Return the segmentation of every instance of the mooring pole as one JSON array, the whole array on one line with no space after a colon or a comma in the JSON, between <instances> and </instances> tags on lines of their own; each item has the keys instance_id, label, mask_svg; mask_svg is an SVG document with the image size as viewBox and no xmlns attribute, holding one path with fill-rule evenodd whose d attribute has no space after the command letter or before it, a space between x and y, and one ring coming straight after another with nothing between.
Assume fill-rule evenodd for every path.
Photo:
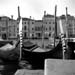
<instances>
[{"instance_id":1,"label":"mooring pole","mask_svg":"<svg viewBox=\"0 0 75 75\"><path fill-rule=\"evenodd\" d=\"M56 17L57 9L57 4L55 7L55 28L54 39L54 48L55 46L57 34L57 21Z\"/></svg>"}]
</instances>

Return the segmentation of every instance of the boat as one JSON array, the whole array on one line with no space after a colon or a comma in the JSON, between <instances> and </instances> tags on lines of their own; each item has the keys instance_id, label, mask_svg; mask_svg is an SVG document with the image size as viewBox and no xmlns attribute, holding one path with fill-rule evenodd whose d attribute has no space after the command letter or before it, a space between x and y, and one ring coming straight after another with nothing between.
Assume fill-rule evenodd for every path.
<instances>
[{"instance_id":1,"label":"boat","mask_svg":"<svg viewBox=\"0 0 75 75\"><path fill-rule=\"evenodd\" d=\"M22 59L29 62L29 64L33 65L32 66L32 69L44 69L44 60L49 58L50 59L63 59L63 52L62 43L60 40L56 47L49 51L41 51L43 52L39 51L34 51L38 48L40 47L37 47L37 48L33 50L29 49L31 50L27 49L29 50L25 49L29 46L26 47L26 43L23 43L22 50ZM68 59L73 60L75 59L75 42L72 42L68 41L66 45L69 47L65 49L64 55L65 59L70 60ZM34 44L31 45L34 46Z\"/></svg>"},{"instance_id":2,"label":"boat","mask_svg":"<svg viewBox=\"0 0 75 75\"><path fill-rule=\"evenodd\" d=\"M35 51L38 49L40 49L40 47L36 44L33 43L29 41L25 41L27 42L23 42L22 47L22 57L21 61L27 61L27 64L31 65L32 68L30 69L44 69L44 63L45 59L49 59L47 58L54 59L63 59L63 55L62 44L60 40L56 47L49 51L41 51L43 52L39 51ZM20 51L19 52L20 49L18 47L20 43L20 42L19 40L15 46L16 47L10 50L5 50L7 51L0 50L0 58L7 63L10 62L17 62L18 65L19 61ZM74 48L75 42L68 42L67 44L69 48L67 49L66 50L65 55L65 59L75 59L75 53L74 55L75 46ZM7 41L6 45L8 43Z\"/></svg>"},{"instance_id":3,"label":"boat","mask_svg":"<svg viewBox=\"0 0 75 75\"><path fill-rule=\"evenodd\" d=\"M13 41L7 40L2 40L4 41L0 41L0 59L1 59L6 62L10 61L8 62L17 61L18 61L19 55L19 49L17 43L18 45L18 41L16 44L13 44Z\"/></svg>"},{"instance_id":4,"label":"boat","mask_svg":"<svg viewBox=\"0 0 75 75\"><path fill-rule=\"evenodd\" d=\"M49 58L52 59L62 59L63 56L62 51L62 46L60 42L56 47L49 51L45 52L39 52L29 51L25 50L25 47L23 45L22 50L22 56L23 60L25 60L29 62L29 64L31 64L33 69L44 69L44 60Z\"/></svg>"},{"instance_id":5,"label":"boat","mask_svg":"<svg viewBox=\"0 0 75 75\"><path fill-rule=\"evenodd\" d=\"M69 53L71 57L69 57L73 60L75 60L75 42L70 41L66 44L68 44L68 53Z\"/></svg>"}]
</instances>

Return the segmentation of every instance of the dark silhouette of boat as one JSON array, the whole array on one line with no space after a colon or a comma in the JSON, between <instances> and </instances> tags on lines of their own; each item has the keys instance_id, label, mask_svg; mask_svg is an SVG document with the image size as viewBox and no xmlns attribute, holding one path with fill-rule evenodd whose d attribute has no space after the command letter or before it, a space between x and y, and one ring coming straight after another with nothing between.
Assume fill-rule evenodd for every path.
<instances>
[{"instance_id":1,"label":"dark silhouette of boat","mask_svg":"<svg viewBox=\"0 0 75 75\"><path fill-rule=\"evenodd\" d=\"M6 40L8 41L4 40L2 41L0 41L0 59L1 59L6 62L10 61L9 62L15 61L14 62L18 61L19 55L19 49L17 43L18 45L18 41L15 45L15 48L14 46L13 48L14 44L13 46L13 41ZM8 44L12 46L13 47L11 48L9 49L7 48L6 50L2 49L4 46ZM1 47L2 47L2 48L1 48Z\"/></svg>"},{"instance_id":2,"label":"dark silhouette of boat","mask_svg":"<svg viewBox=\"0 0 75 75\"><path fill-rule=\"evenodd\" d=\"M20 69L19 64L18 66L19 62L18 60L19 56L18 52L19 54L19 52L17 44L15 44L15 49L13 46L13 41L8 41L10 40L7 41L3 40L1 41L0 42L0 48L3 47L8 44L12 46L13 48L9 50L7 48L6 50L0 49L0 74L3 75L12 75L18 70L16 69ZM1 68L1 66L2 66L2 67Z\"/></svg>"},{"instance_id":3,"label":"dark silhouette of boat","mask_svg":"<svg viewBox=\"0 0 75 75\"><path fill-rule=\"evenodd\" d=\"M29 65L30 64L32 67L32 69L44 69L44 63L45 59L49 59L47 58L52 59L63 59L63 53L61 41L58 43L56 47L49 51L43 52L34 52L35 49L39 47L40 46L36 46L38 45L32 43L28 41L24 42L23 41L22 50L22 60L27 61ZM6 51L2 51L3 54L1 56L0 54L0 58L2 58L5 62L9 63L7 62L17 62L18 65L19 61L18 58L19 60L20 50L18 47L18 46L20 42L17 42L16 47L13 49L9 51L8 50ZM74 49L75 51L74 43L75 45L75 43L71 42L68 42L67 45L69 46L68 49L67 48L64 54L65 55L65 59L75 59ZM32 44L29 44L30 43ZM0 53L1 54L1 51Z\"/></svg>"},{"instance_id":4,"label":"dark silhouette of boat","mask_svg":"<svg viewBox=\"0 0 75 75\"><path fill-rule=\"evenodd\" d=\"M31 64L33 69L44 69L44 63L45 59L49 59L47 58L52 59L63 59L63 53L61 41L60 41L56 47L49 51L45 52L35 52L31 50L32 51L28 51L26 50L24 45L23 44L22 51L22 55L23 59L29 62L29 64ZM74 60L75 58L75 52L74 54L75 46L75 42L68 42L67 44L68 48L65 49L64 55L65 59L70 60Z\"/></svg>"},{"instance_id":5,"label":"dark silhouette of boat","mask_svg":"<svg viewBox=\"0 0 75 75\"><path fill-rule=\"evenodd\" d=\"M45 59L51 58L49 59L53 58L51 59L62 59L62 51L61 44L58 44L55 48L50 51L44 52L33 52L25 50L24 46L22 49L22 54L23 60L25 60L29 62L29 64L31 64L33 69L44 69L44 63Z\"/></svg>"},{"instance_id":6,"label":"dark silhouette of boat","mask_svg":"<svg viewBox=\"0 0 75 75\"><path fill-rule=\"evenodd\" d=\"M70 59L75 60L75 42L69 42L67 43L68 45L68 51L67 52L69 53L66 53L70 55Z\"/></svg>"}]
</instances>

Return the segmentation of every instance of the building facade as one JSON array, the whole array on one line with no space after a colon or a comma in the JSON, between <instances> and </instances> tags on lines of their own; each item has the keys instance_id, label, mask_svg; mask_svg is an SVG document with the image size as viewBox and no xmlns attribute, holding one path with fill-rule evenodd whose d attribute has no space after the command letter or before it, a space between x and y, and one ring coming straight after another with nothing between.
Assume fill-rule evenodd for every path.
<instances>
[{"instance_id":1,"label":"building facade","mask_svg":"<svg viewBox=\"0 0 75 75\"><path fill-rule=\"evenodd\" d=\"M35 33L34 31L35 38L41 39L44 31L43 21L41 20L36 20L35 23L34 29Z\"/></svg>"},{"instance_id":2,"label":"building facade","mask_svg":"<svg viewBox=\"0 0 75 75\"><path fill-rule=\"evenodd\" d=\"M45 37L48 37L46 38L50 37L54 37L55 27L55 19L53 15L46 14L44 15L42 21L43 19L43 24L45 28L44 34L45 32Z\"/></svg>"},{"instance_id":3,"label":"building facade","mask_svg":"<svg viewBox=\"0 0 75 75\"><path fill-rule=\"evenodd\" d=\"M54 15L47 14L45 13L42 19L43 20L35 20L27 18L23 18L23 34L25 38L28 38L30 34L30 38L42 38L43 35L45 39L46 38L53 38L54 37L55 29L55 19ZM75 18L73 16L69 15L68 14L67 19L66 21L66 16L64 15L60 15L62 16L57 17L56 21L57 23L57 36L59 37L60 32L61 34L60 30L60 26L58 25L60 25L59 21L61 20L62 21L62 25L65 36L71 38L71 37L75 37Z\"/></svg>"},{"instance_id":4,"label":"building facade","mask_svg":"<svg viewBox=\"0 0 75 75\"><path fill-rule=\"evenodd\" d=\"M61 15L63 16L60 16L60 20L61 19L64 32L64 34L65 34L67 38L71 38L75 37L75 18L73 16L69 15L67 15L67 18L65 15Z\"/></svg>"},{"instance_id":5,"label":"building facade","mask_svg":"<svg viewBox=\"0 0 75 75\"><path fill-rule=\"evenodd\" d=\"M8 22L8 37L9 39L13 38L17 38L19 27L17 26L19 26L17 21L12 19L11 18Z\"/></svg>"},{"instance_id":6,"label":"building facade","mask_svg":"<svg viewBox=\"0 0 75 75\"><path fill-rule=\"evenodd\" d=\"M29 18L22 18L22 26L23 38L29 38L34 37L34 32L35 20L33 20Z\"/></svg>"},{"instance_id":7,"label":"building facade","mask_svg":"<svg viewBox=\"0 0 75 75\"><path fill-rule=\"evenodd\" d=\"M47 14L45 13L42 19L43 20L36 20L29 18L22 18L22 28L23 38L26 38L24 39L29 38L34 38L41 39L43 35L43 38L48 38L46 39L53 38L54 38L55 28L55 19L54 15ZM0 37L2 37L4 39L8 39L17 38L19 33L19 20L15 20L12 18L10 18L6 16L2 16L1 18L0 16ZM75 37L75 17L74 17L70 15L67 16L67 18L67 20L65 15L64 15L57 17L57 21L56 19L57 25L57 33L58 37L61 32L60 31L60 27L59 24L60 26L59 20L63 21L62 22L62 24L65 36L69 37L70 38Z\"/></svg>"},{"instance_id":8,"label":"building facade","mask_svg":"<svg viewBox=\"0 0 75 75\"><path fill-rule=\"evenodd\" d=\"M35 20L28 18L22 18L22 28L23 26L22 30L23 29L22 33L23 31L23 36L24 38L28 38L30 34L30 38L36 38L41 39L42 37L42 36L47 39L52 38L54 37L55 29L55 19L54 15L45 14L42 19L43 20ZM59 33L59 24L58 26L59 22L58 24L58 18L57 20L57 33Z\"/></svg>"},{"instance_id":9,"label":"building facade","mask_svg":"<svg viewBox=\"0 0 75 75\"><path fill-rule=\"evenodd\" d=\"M6 16L2 16L1 18L0 16L0 37L4 39L10 39L17 38L19 26L17 22L17 20L12 19Z\"/></svg>"}]
</instances>

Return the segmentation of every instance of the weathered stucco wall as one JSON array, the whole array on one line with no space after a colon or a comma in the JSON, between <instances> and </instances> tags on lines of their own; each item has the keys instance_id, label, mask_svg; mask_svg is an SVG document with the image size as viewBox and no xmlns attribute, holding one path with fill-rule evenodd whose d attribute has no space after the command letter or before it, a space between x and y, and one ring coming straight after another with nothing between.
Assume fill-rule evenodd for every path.
<instances>
[{"instance_id":1,"label":"weathered stucco wall","mask_svg":"<svg viewBox=\"0 0 75 75\"><path fill-rule=\"evenodd\" d=\"M56 59L46 59L45 62L45 75L75 75L75 60L66 60L60 59L62 60Z\"/></svg>"}]
</instances>

